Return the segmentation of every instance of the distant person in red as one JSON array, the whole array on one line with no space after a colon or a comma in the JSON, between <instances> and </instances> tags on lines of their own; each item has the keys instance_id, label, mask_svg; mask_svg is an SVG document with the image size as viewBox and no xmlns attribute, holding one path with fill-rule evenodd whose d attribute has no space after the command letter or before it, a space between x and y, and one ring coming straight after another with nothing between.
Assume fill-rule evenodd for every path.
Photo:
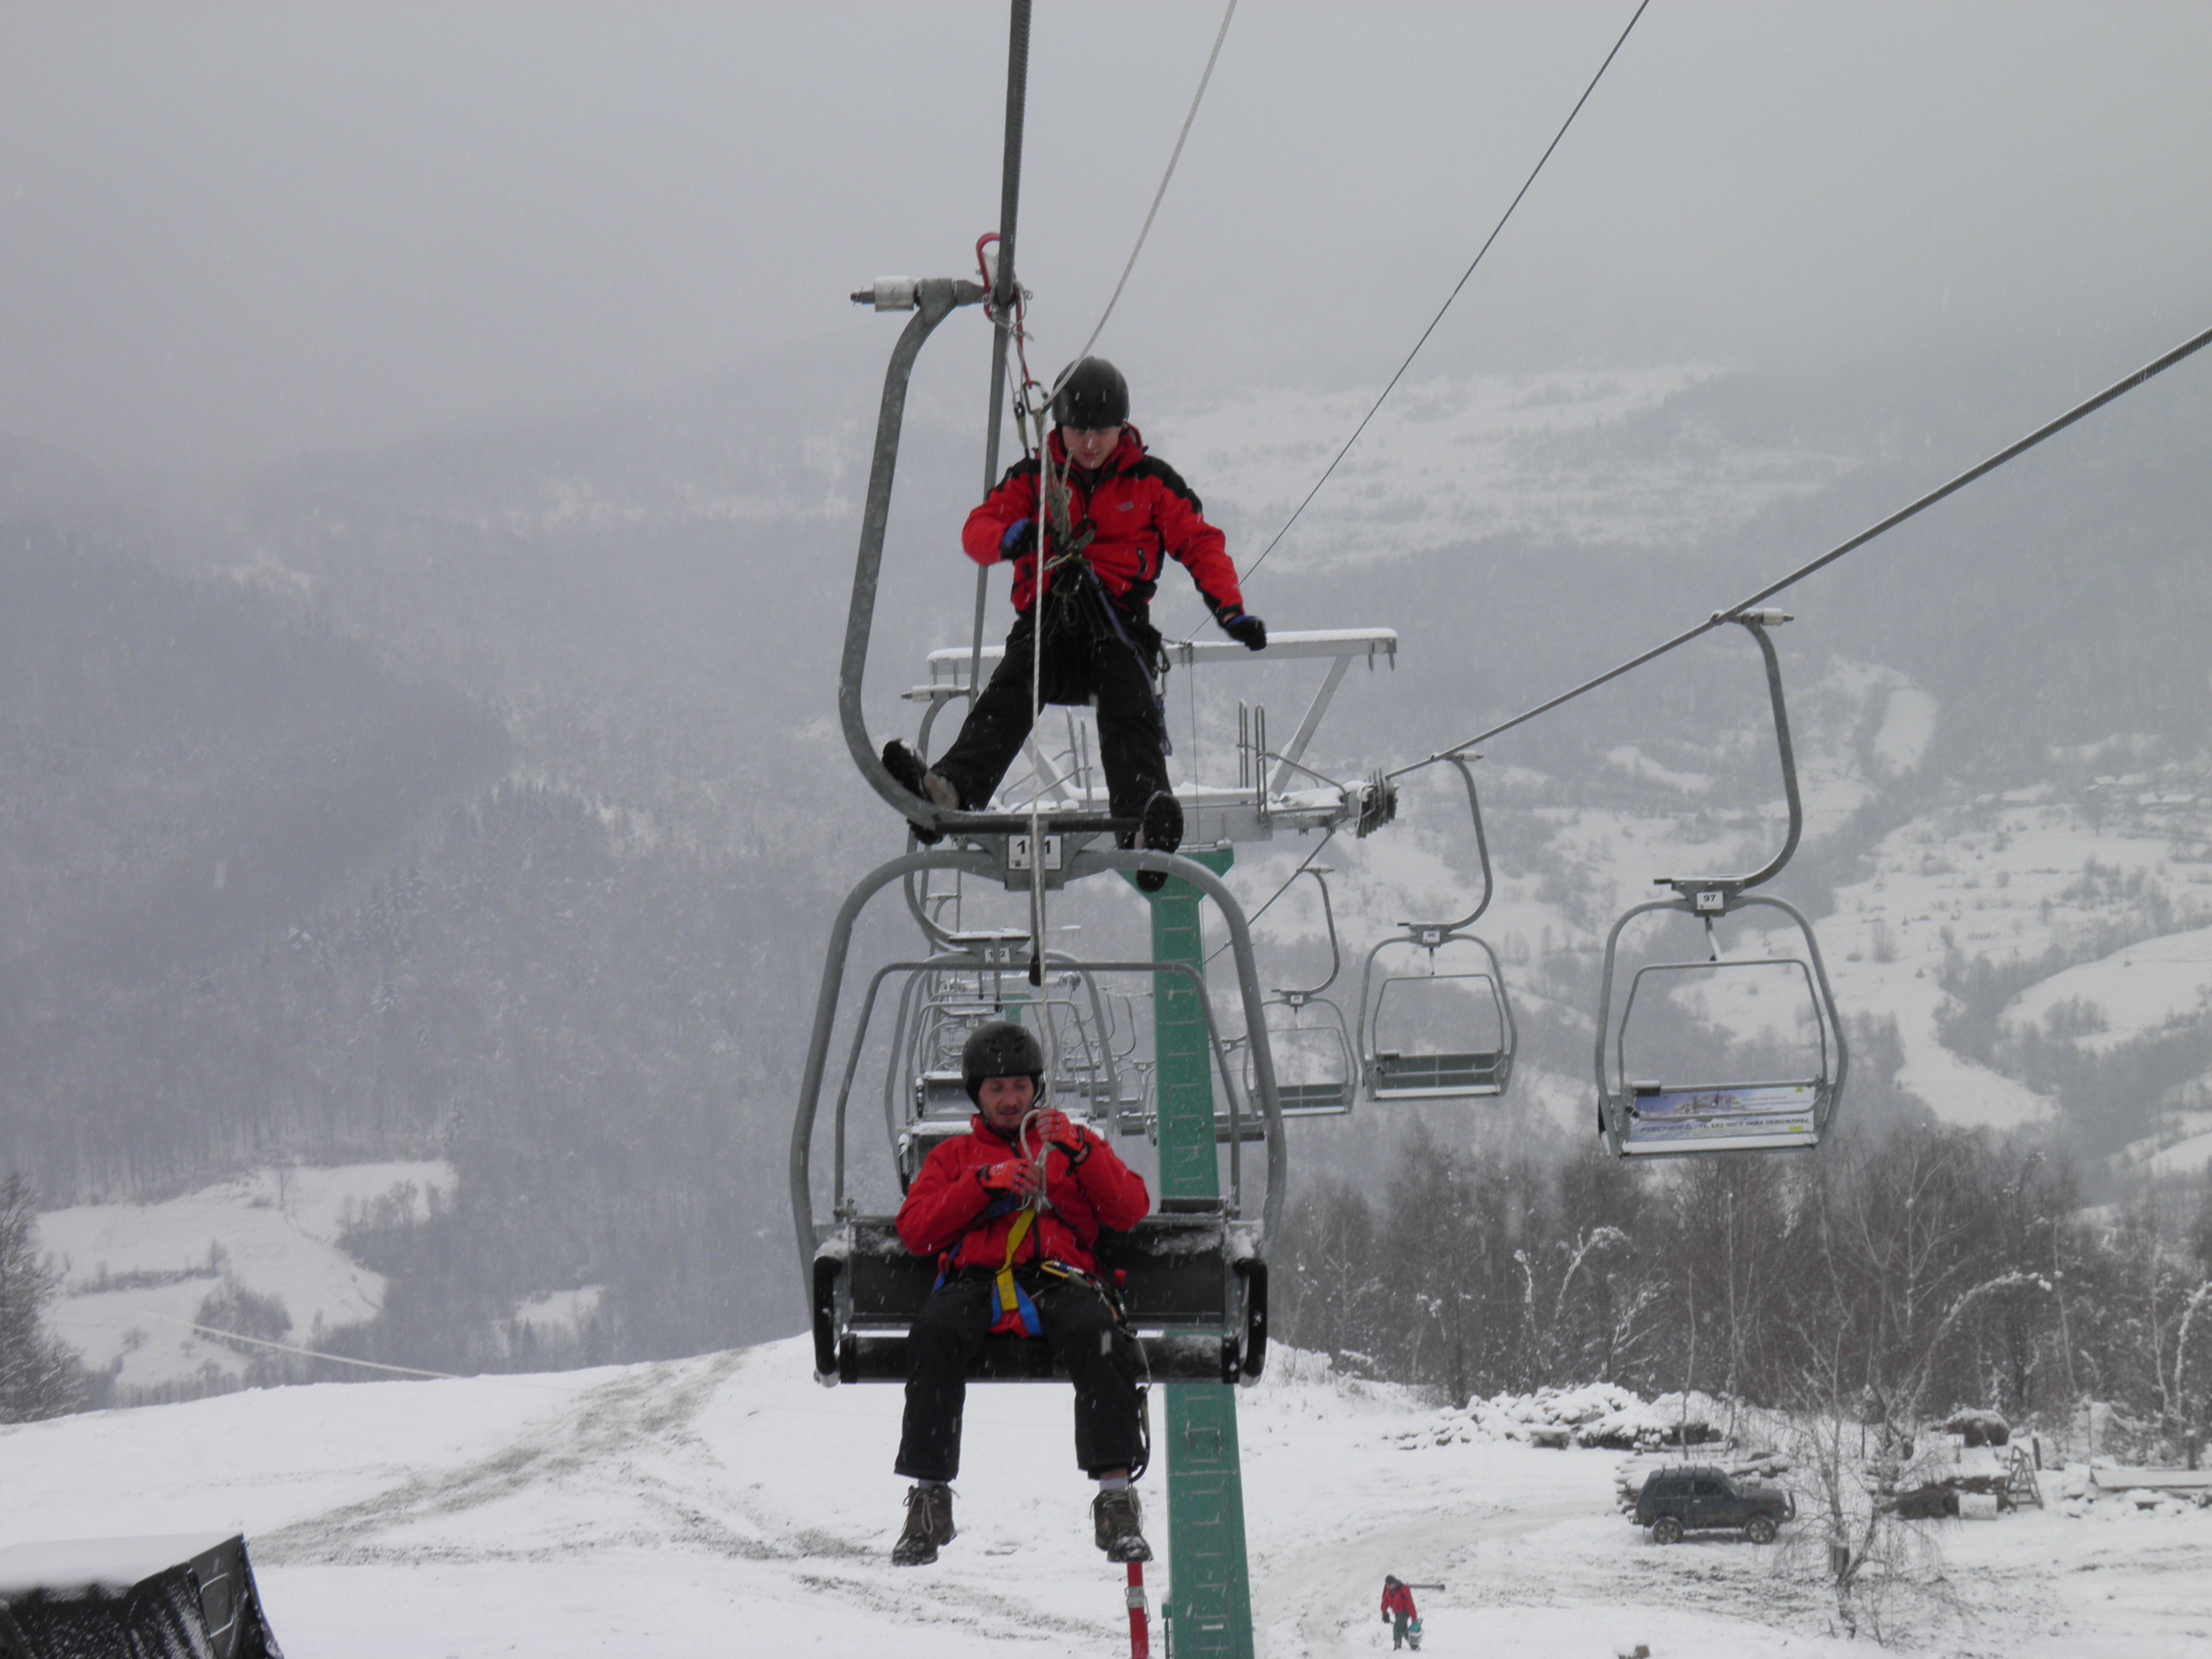
<instances>
[{"instance_id":1,"label":"distant person in red","mask_svg":"<svg viewBox=\"0 0 2212 1659\"><path fill-rule=\"evenodd\" d=\"M900 1238L915 1255L937 1258L940 1278L910 1328L902 1437L894 1471L912 1480L905 1528L893 1551L894 1565L926 1565L955 1536L950 1483L957 1475L967 1373L988 1334L1000 1331L1047 1341L1075 1385L1075 1458L1100 1489L1093 1504L1095 1542L1115 1563L1152 1559L1131 1473L1145 1457L1136 1353L1097 1279L1094 1249L1102 1230L1129 1231L1152 1207L1147 1187L1101 1137L1070 1120L1041 1097L1045 1056L1036 1036L1019 1025L994 1021L972 1033L963 1051L963 1080L978 1109L969 1133L939 1144L918 1170L896 1220Z\"/></svg>"},{"instance_id":2,"label":"distant person in red","mask_svg":"<svg viewBox=\"0 0 2212 1659\"><path fill-rule=\"evenodd\" d=\"M1042 633L1042 656L1037 689L1043 704L1080 704L1095 698L1100 752L1112 816L1137 822L1143 847L1171 853L1180 845L1183 818L1166 773L1166 718L1155 686L1162 660L1162 639L1147 612L1167 558L1183 563L1219 627L1253 652L1266 647L1265 624L1246 612L1222 532L1205 520L1200 500L1173 467L1150 454L1129 417L1129 390L1120 371L1103 358L1085 357L1066 371L1051 406L1057 425L1047 441L1047 461L1067 485L1067 546L1050 526L1042 468L1036 457L1017 463L965 522L962 546L977 564L1012 563L1016 621L1000 665L975 702L952 745L931 768L902 742L886 744L883 763L902 786L944 809L981 810L1031 731L1032 660ZM1151 871L1136 877L1142 890L1158 891L1166 878ZM1045 551L1043 622L1038 617L1040 542Z\"/></svg>"},{"instance_id":3,"label":"distant person in red","mask_svg":"<svg viewBox=\"0 0 2212 1659\"><path fill-rule=\"evenodd\" d=\"M1421 1643L1418 1613L1409 1587L1395 1577L1386 1575L1381 1602L1382 1621L1393 1624L1394 1650L1407 1644L1417 1652Z\"/></svg>"}]
</instances>

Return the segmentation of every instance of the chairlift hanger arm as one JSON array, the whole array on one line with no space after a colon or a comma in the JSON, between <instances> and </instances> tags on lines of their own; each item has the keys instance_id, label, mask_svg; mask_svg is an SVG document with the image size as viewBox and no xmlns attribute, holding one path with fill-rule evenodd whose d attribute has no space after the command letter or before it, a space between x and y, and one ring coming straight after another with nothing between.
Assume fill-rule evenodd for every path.
<instances>
[{"instance_id":1,"label":"chairlift hanger arm","mask_svg":"<svg viewBox=\"0 0 2212 1659\"><path fill-rule=\"evenodd\" d=\"M1334 922L1333 908L1325 878L1325 871L1308 864L1292 874L1305 873L1313 877L1320 891L1326 929L1332 953L1332 964L1329 975L1316 987L1303 990L1282 988L1279 993L1293 1008L1302 1007L1305 1003L1326 993L1339 975L1341 965L1340 945Z\"/></svg>"},{"instance_id":2,"label":"chairlift hanger arm","mask_svg":"<svg viewBox=\"0 0 2212 1659\"><path fill-rule=\"evenodd\" d=\"M1471 927L1486 913L1494 897L1494 882L1483 821L1480 815L1478 793L1470 763L1480 756L1453 755L1449 760L1461 775L1466 788L1483 880L1482 896L1474 910L1462 919L1444 926L1446 937ZM1424 924L1407 924L1410 927L1419 927Z\"/></svg>"},{"instance_id":3,"label":"chairlift hanger arm","mask_svg":"<svg viewBox=\"0 0 2212 1659\"><path fill-rule=\"evenodd\" d=\"M1789 816L1789 825L1784 845L1768 863L1751 874L1736 878L1658 878L1658 884L1672 886L1687 900L1696 895L1697 914L1707 916L1726 913L1736 897L1771 879L1785 866L1801 842L1803 811L1778 653L1766 629L1792 619L1786 612L1770 611L1748 611L1715 618L1715 622L1733 622L1752 635L1762 654ZM1723 896L1717 902L1709 896L1717 892Z\"/></svg>"},{"instance_id":4,"label":"chairlift hanger arm","mask_svg":"<svg viewBox=\"0 0 2212 1659\"><path fill-rule=\"evenodd\" d=\"M956 307L981 302L986 293L978 284L965 280L880 278L872 288L854 295L854 301L872 303L878 310L913 309L915 313L898 338L885 374L840 673L839 710L848 747L865 780L892 806L922 828L944 828L958 817L904 790L884 768L866 729L861 696L908 389L915 362L931 333Z\"/></svg>"}]
</instances>

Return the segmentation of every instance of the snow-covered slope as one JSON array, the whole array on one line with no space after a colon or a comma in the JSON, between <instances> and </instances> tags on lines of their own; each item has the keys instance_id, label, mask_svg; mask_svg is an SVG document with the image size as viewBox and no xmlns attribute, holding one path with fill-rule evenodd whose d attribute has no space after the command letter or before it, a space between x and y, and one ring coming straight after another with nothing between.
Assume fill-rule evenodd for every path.
<instances>
[{"instance_id":1,"label":"snow-covered slope","mask_svg":"<svg viewBox=\"0 0 2212 1659\"><path fill-rule=\"evenodd\" d=\"M620 1652L941 1656L1126 1652L1121 1577L1089 1545L1085 1485L1073 1468L1063 1388L988 1386L970 1397L957 1540L933 1568L891 1568L902 1486L889 1472L901 1398L896 1388L817 1389L803 1340L659 1364L532 1377L294 1388L0 1430L0 1542L238 1527L250 1536L275 1628L290 1652L312 1656L529 1654L539 1659ZM1656 1547L1614 1510L1616 1454L1492 1439L1468 1413L1435 1411L1397 1389L1340 1379L1315 1358L1279 1352L1266 1381L1238 1397L1259 1652L1269 1659L1315 1659L1389 1650L1375 1607L1383 1573L1447 1587L1421 1595L1429 1654L1502 1659L1650 1650L1655 1659L1860 1652L1829 1634L1815 1553L1759 1549L1726 1539ZM2159 1658L2201 1652L2212 1632L2201 1581L2212 1512L2144 1513L2110 1502L2085 1521L2045 1511L1941 1532L1971 1624L1898 1651ZM1150 1480L1154 1594L1166 1576L1163 1485Z\"/></svg>"},{"instance_id":2,"label":"snow-covered slope","mask_svg":"<svg viewBox=\"0 0 2212 1659\"><path fill-rule=\"evenodd\" d=\"M1848 1018L1893 1024L1903 1059L1894 1082L1947 1122L2007 1128L2052 1124L2057 1102L2005 1069L2005 1058L1945 1041L1958 971L1987 965L2023 984L1997 1019L1993 1038L2033 1030L2094 1056L2202 1025L2212 994L2212 805L2203 756L2159 759L2159 739L2130 738L2042 756L2051 775L1971 796L1924 774L1944 717L1941 702L1895 668L1836 656L1791 691L1806 823L1801 854L1770 890L1810 907L1839 1006ZM1654 876L1754 869L1781 843L1784 811L1771 784L1771 738L1758 725L1712 732L1703 751L1622 744L1602 755L1607 769L1635 786L1632 798L1603 805L1576 799L1587 790L1530 766L1487 763L1480 769L1498 889L1480 930L1500 954L1523 1016L1557 1008L1569 1028L1586 1030L1595 1012L1595 960L1613 918L1651 897ZM1409 792L1403 819L1371 840L1332 852L1335 917L1350 962L1407 917L1464 915L1479 892L1473 836L1449 791ZM1808 1005L1747 974L1675 994L1686 1010L1740 1037L1776 1034ZM2135 1148L2134 1164L2183 1173L2212 1161L2212 1076L2156 1105L2157 1133ZM1516 1078L1566 1128L1589 1121L1587 1063L1557 1054L1536 1056ZM1256 924L1262 946L1319 948L1323 936L1318 897L1301 882ZM1755 912L1720 928L1721 951L1738 959L1802 948L1792 934L1759 930ZM1234 876L1255 903L1275 892L1308 847L1258 852ZM2110 1109L2130 1136L2154 1103L2112 1100ZM1832 906L1803 878L1814 860ZM1337 990L1356 1002L1356 969Z\"/></svg>"},{"instance_id":3,"label":"snow-covered slope","mask_svg":"<svg viewBox=\"0 0 2212 1659\"><path fill-rule=\"evenodd\" d=\"M1726 441L1698 419L1674 420L1655 438L1650 419L1673 399L1723 377L1713 365L1689 362L1610 370L1563 370L1529 375L1431 376L1399 385L1303 518L1301 532L1276 555L1286 572L1317 558L1334 562L1389 557L1514 532L1590 544L1691 544L1748 520L1778 501L1812 495L1849 470L1842 459L1796 447ZM1217 514L1256 526L1281 525L1374 401L1371 389L1340 392L1277 389L1199 406L1171 407L1140 422L1150 443L1204 486Z\"/></svg>"}]
</instances>

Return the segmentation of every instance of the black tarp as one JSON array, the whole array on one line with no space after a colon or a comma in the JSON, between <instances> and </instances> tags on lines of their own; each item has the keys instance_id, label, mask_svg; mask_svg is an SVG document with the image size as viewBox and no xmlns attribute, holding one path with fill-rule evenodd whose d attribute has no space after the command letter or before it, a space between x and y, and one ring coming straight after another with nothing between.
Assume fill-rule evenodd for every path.
<instances>
[{"instance_id":1,"label":"black tarp","mask_svg":"<svg viewBox=\"0 0 2212 1659\"><path fill-rule=\"evenodd\" d=\"M74 1540L26 1545L0 1552L0 1651L8 1659L283 1659L261 1606L242 1535L191 1535Z\"/></svg>"}]
</instances>

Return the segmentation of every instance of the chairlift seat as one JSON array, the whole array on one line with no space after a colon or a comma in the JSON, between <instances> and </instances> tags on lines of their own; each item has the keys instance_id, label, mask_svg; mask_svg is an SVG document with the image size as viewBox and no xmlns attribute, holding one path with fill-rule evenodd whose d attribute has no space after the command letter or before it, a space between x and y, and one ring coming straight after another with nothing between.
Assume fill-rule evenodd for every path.
<instances>
[{"instance_id":1,"label":"chairlift seat","mask_svg":"<svg viewBox=\"0 0 2212 1659\"><path fill-rule=\"evenodd\" d=\"M1348 1115L1358 1092L1358 1066L1345 1017L1334 1003L1317 994L1307 994L1293 1003L1279 997L1266 1005L1272 1014L1282 1010L1285 1018L1268 1019L1267 1030L1276 1072L1276 1090L1279 1109L1285 1118ZM1248 1054L1245 1073L1248 1091L1257 1087ZM1227 1124L1218 1124L1218 1139L1227 1139ZM1244 1138L1261 1139L1255 1128Z\"/></svg>"},{"instance_id":2,"label":"chairlift seat","mask_svg":"<svg viewBox=\"0 0 2212 1659\"><path fill-rule=\"evenodd\" d=\"M1503 1094L1510 1085L1513 1055L1504 1050L1411 1054L1383 1051L1373 1055L1370 1089L1375 1099L1384 1101L1492 1097Z\"/></svg>"},{"instance_id":3,"label":"chairlift seat","mask_svg":"<svg viewBox=\"0 0 2212 1659\"><path fill-rule=\"evenodd\" d=\"M1126 1318L1137 1334L1152 1381L1231 1382L1261 1375L1267 1342L1267 1271L1255 1248L1252 1225L1232 1219L1220 1200L1169 1200L1130 1232L1102 1234L1097 1251L1101 1277L1118 1283ZM817 1249L813 1265L813 1328L817 1374L847 1382L904 1382L908 1331L939 1275L936 1260L914 1256L898 1237L892 1216L856 1216ZM1004 1382L1066 1380L1066 1371L1054 1367L1049 1345L1039 1340L996 1334L987 1339L970 1380Z\"/></svg>"},{"instance_id":4,"label":"chairlift seat","mask_svg":"<svg viewBox=\"0 0 2212 1659\"><path fill-rule=\"evenodd\" d=\"M963 1126L976 1109L967 1091L963 1077L958 1071L924 1072L916 1080L916 1101L923 1118L957 1117Z\"/></svg>"},{"instance_id":5,"label":"chairlift seat","mask_svg":"<svg viewBox=\"0 0 2212 1659\"><path fill-rule=\"evenodd\" d=\"M1352 1106L1354 1089L1349 1078L1341 1080L1300 1084L1278 1084L1278 1097L1281 1112L1285 1117L1300 1116L1340 1115L1349 1113Z\"/></svg>"},{"instance_id":6,"label":"chairlift seat","mask_svg":"<svg viewBox=\"0 0 2212 1659\"><path fill-rule=\"evenodd\" d=\"M1825 1078L1781 1081L1684 1085L1638 1079L1616 1103L1616 1118L1623 1126L1620 1151L1628 1157L1729 1152L1809 1149L1818 1146L1833 1090Z\"/></svg>"}]
</instances>

